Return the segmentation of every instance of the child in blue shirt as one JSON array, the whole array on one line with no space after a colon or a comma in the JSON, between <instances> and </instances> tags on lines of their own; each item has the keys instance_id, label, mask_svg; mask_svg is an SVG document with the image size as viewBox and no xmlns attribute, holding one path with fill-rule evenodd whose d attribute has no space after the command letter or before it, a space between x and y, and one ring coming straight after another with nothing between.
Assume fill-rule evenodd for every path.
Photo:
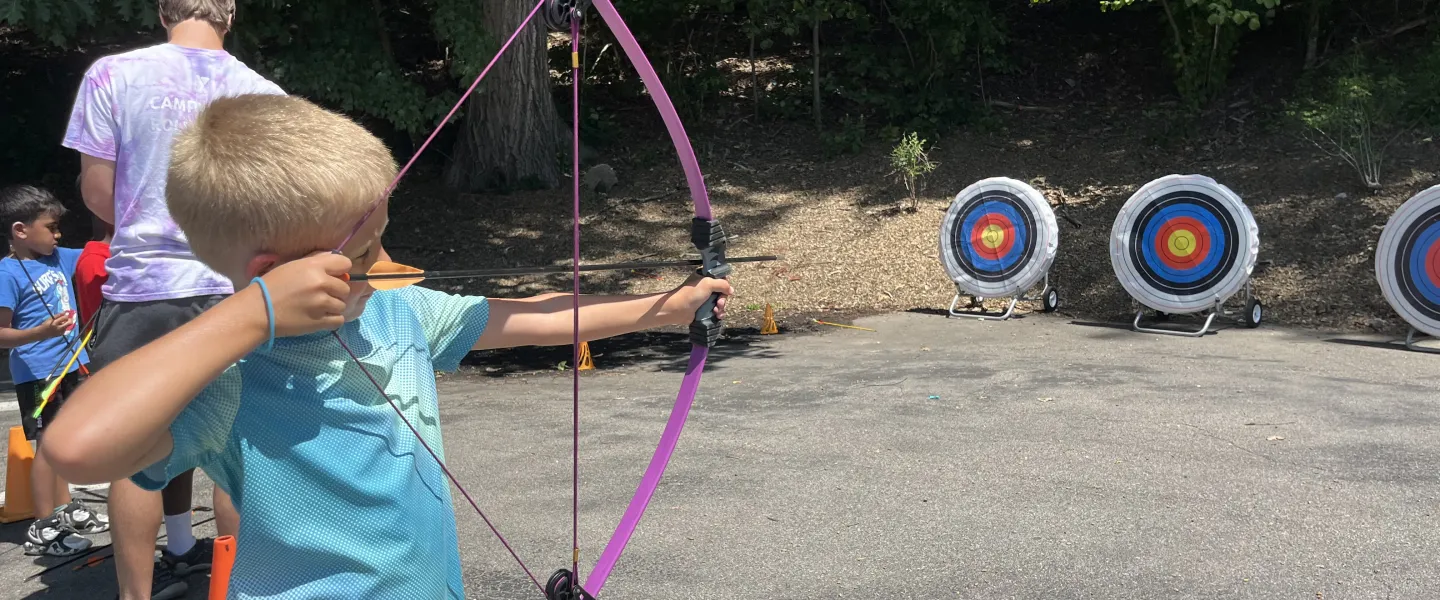
<instances>
[{"instance_id":1,"label":"child in blue shirt","mask_svg":"<svg viewBox=\"0 0 1440 600\"><path fill-rule=\"evenodd\" d=\"M455 370L470 350L528 345L570 345L574 315L570 297L557 293L516 301L452 295L417 287L381 292L345 276L364 273L386 255L379 240L388 222L388 198L355 230L397 171L386 147L358 125L301 99L281 96L243 96L213 102L174 144L167 186L169 209L200 259L235 282L236 293L186 325L105 367L80 387L50 433L64 442L46 446L58 471L81 482L127 475L143 487L160 486L174 474L199 465L232 496L241 516L238 548L229 585L230 598L464 598L453 510L446 476L346 351L351 350L429 446L444 458L434 372ZM712 293L731 293L723 280L697 278L668 293L637 296L581 296L579 336L586 340L688 321ZM295 530L294 524L312 521L315 509L347 526L312 532Z\"/></svg>"},{"instance_id":2,"label":"child in blue shirt","mask_svg":"<svg viewBox=\"0 0 1440 600\"><path fill-rule=\"evenodd\" d=\"M30 186L13 186L0 190L0 222L5 223L10 253L0 261L0 347L11 348L9 362L26 437L40 445L44 430L74 388L80 365L88 361L82 348L77 362L68 371L60 373L78 344L75 314L76 300L71 283L81 250L59 247L59 220L67 211L49 191ZM75 533L99 533L108 529L108 519L70 498L67 481L57 476L42 453L37 453L31 469L32 500L39 516L28 528L23 548L28 555L69 556L90 548L91 542ZM64 378L38 418L34 415L43 389L56 377Z\"/></svg>"}]
</instances>

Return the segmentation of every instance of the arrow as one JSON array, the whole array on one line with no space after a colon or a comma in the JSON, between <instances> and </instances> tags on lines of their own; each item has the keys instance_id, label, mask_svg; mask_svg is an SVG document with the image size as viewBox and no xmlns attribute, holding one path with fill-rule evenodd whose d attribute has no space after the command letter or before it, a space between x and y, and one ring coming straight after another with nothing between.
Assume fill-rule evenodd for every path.
<instances>
[{"instance_id":1,"label":"arrow","mask_svg":"<svg viewBox=\"0 0 1440 600\"><path fill-rule=\"evenodd\" d=\"M34 412L33 417L38 419L63 380L84 350L91 336L94 332L94 328L91 328L85 335L81 342L58 377L50 381L44 390L41 395L41 401Z\"/></svg>"},{"instance_id":2,"label":"arrow","mask_svg":"<svg viewBox=\"0 0 1440 600\"><path fill-rule=\"evenodd\" d=\"M487 278L556 273L571 273L576 269L572 266L528 267L446 271L427 271L393 262L379 261L366 274L346 276L350 281L369 281L374 289L385 290L398 289L432 279ZM621 263L582 265L577 269L582 272L698 266L703 263L698 259L672 261L644 261ZM781 260L779 256L757 256L725 259L729 263L766 262Z\"/></svg>"}]
</instances>

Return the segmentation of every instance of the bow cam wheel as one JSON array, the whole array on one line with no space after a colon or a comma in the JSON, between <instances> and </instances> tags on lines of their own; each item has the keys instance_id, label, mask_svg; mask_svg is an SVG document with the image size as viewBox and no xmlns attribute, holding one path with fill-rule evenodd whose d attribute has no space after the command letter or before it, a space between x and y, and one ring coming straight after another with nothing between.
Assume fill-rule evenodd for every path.
<instances>
[{"instance_id":1,"label":"bow cam wheel","mask_svg":"<svg viewBox=\"0 0 1440 600\"><path fill-rule=\"evenodd\" d=\"M551 30L556 31L569 32L573 21L581 17L589 4L588 0L548 0L541 10L543 20Z\"/></svg>"}]
</instances>

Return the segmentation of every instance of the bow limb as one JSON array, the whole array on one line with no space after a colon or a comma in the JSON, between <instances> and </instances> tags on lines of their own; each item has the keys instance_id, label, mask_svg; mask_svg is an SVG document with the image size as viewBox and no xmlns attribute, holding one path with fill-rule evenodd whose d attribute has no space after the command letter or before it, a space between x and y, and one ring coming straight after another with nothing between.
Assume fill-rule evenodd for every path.
<instances>
[{"instance_id":1,"label":"bow limb","mask_svg":"<svg viewBox=\"0 0 1440 600\"><path fill-rule=\"evenodd\" d=\"M708 329L712 334L708 339L703 335L695 341L679 393L658 445L637 489L620 522L582 587L591 594L598 596L642 517L672 457L697 392L711 344L718 335L718 322L713 319L714 297L700 312L692 329L692 339L696 337L695 331L703 322L702 333ZM703 224L705 232L719 232L718 224L714 223L707 190L695 153L678 114L653 67L610 0L594 0L593 4L639 74L663 119L685 173L694 205L696 230L694 236L697 247L701 247L701 237L710 238L699 233ZM701 271L723 277L723 232L720 238L700 249L707 260ZM717 254L706 254L716 246L722 247Z\"/></svg>"}]
</instances>

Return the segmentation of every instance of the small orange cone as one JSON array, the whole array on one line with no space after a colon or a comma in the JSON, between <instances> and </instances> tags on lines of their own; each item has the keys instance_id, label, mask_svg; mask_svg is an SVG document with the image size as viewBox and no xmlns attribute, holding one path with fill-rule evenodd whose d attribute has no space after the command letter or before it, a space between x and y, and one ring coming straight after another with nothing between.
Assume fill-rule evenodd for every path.
<instances>
[{"instance_id":1,"label":"small orange cone","mask_svg":"<svg viewBox=\"0 0 1440 600\"><path fill-rule=\"evenodd\" d=\"M7 467L5 487L5 504L0 509L0 523L9 523L34 518L31 482L31 475L34 453L29 442L25 437L23 427L15 426L10 428L7 457Z\"/></svg>"},{"instance_id":2,"label":"small orange cone","mask_svg":"<svg viewBox=\"0 0 1440 600\"><path fill-rule=\"evenodd\" d=\"M225 600L228 593L228 584L231 576L236 549L236 541L234 536L222 536L214 539L214 552L210 575L209 600Z\"/></svg>"},{"instance_id":3,"label":"small orange cone","mask_svg":"<svg viewBox=\"0 0 1440 600\"><path fill-rule=\"evenodd\" d=\"M593 362L591 352L587 341L582 341L580 348L580 355L578 369L579 371L592 370L595 368Z\"/></svg>"},{"instance_id":4,"label":"small orange cone","mask_svg":"<svg viewBox=\"0 0 1440 600\"><path fill-rule=\"evenodd\" d=\"M779 333L778 326L774 318L774 314L771 305L767 303L764 315L764 323L760 332L763 335L771 335Z\"/></svg>"}]
</instances>

